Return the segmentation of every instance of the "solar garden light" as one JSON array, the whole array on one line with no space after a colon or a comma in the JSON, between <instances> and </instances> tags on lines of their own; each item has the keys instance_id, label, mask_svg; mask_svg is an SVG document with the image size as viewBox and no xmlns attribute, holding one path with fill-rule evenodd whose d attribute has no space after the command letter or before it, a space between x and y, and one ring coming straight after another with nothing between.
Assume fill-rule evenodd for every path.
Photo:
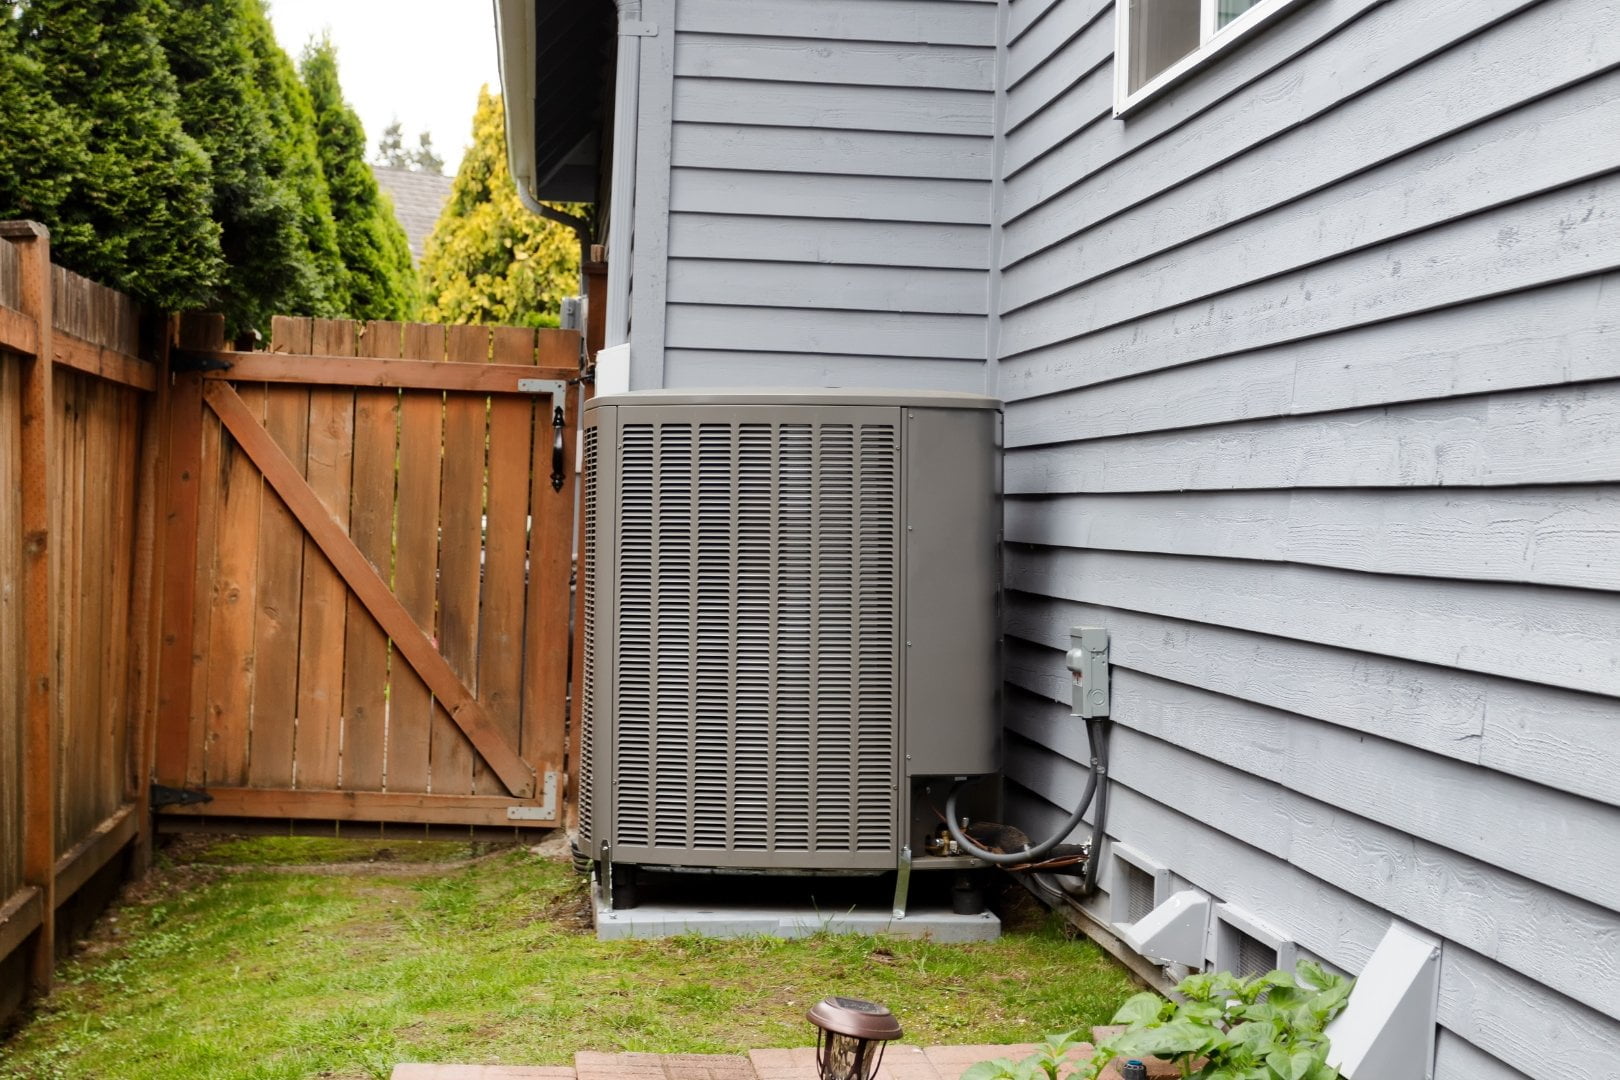
<instances>
[{"instance_id":1,"label":"solar garden light","mask_svg":"<svg viewBox=\"0 0 1620 1080\"><path fill-rule=\"evenodd\" d=\"M887 1042L901 1037L903 1031L889 1009L879 1004L849 997L831 996L817 1003L807 1014L808 1020L818 1028L816 1054L819 1080L870 1080L876 1074Z\"/></svg>"}]
</instances>

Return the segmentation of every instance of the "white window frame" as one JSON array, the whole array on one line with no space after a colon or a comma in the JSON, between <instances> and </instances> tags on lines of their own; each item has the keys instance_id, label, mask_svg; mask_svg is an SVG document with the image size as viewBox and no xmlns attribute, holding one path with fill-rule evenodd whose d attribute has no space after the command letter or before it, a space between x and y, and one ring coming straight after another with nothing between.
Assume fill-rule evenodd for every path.
<instances>
[{"instance_id":1,"label":"white window frame","mask_svg":"<svg viewBox=\"0 0 1620 1080\"><path fill-rule=\"evenodd\" d=\"M1197 70L1203 68L1303 0L1262 0L1223 28L1216 29L1218 0L1200 0L1201 23L1199 47L1170 66L1134 92L1130 92L1130 0L1115 0L1115 93L1114 117L1123 117Z\"/></svg>"}]
</instances>

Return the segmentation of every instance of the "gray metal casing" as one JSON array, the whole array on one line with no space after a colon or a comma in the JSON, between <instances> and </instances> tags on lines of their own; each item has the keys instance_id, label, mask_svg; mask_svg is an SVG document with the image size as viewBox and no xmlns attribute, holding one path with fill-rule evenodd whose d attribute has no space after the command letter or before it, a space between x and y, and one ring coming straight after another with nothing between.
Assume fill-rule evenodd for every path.
<instances>
[{"instance_id":1,"label":"gray metal casing","mask_svg":"<svg viewBox=\"0 0 1620 1080\"><path fill-rule=\"evenodd\" d=\"M976 395L821 391L633 393L600 398L587 405L585 420L584 670L579 802L581 850L616 862L744 869L883 869L897 864L911 776L992 774L1000 767L1000 404Z\"/></svg>"}]
</instances>

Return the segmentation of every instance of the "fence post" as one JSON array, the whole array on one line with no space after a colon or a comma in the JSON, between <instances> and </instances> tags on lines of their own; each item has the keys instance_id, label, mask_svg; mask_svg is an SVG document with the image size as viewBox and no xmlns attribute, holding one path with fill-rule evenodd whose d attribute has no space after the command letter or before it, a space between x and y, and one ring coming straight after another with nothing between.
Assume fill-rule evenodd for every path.
<instances>
[{"instance_id":1,"label":"fence post","mask_svg":"<svg viewBox=\"0 0 1620 1080\"><path fill-rule=\"evenodd\" d=\"M57 757L56 690L53 677L56 652L56 609L49 524L57 486L54 433L52 280L48 229L36 222L0 222L0 235L17 245L19 258L20 309L36 326L36 352L23 367L21 444L24 650L23 753L24 882L38 888L42 902L41 923L35 935L30 961L32 984L41 995L51 988L55 957L55 769Z\"/></svg>"},{"instance_id":2,"label":"fence post","mask_svg":"<svg viewBox=\"0 0 1620 1080\"><path fill-rule=\"evenodd\" d=\"M162 594L166 565L164 545L159 543L168 478L168 457L170 377L169 357L174 328L173 317L147 312L142 318L142 350L158 367L158 387L143 403L140 439L136 525L137 529L132 628L135 635L126 801L134 802L139 821L133 854L132 876L141 877L151 866L155 828L150 801L158 703L158 664L162 635Z\"/></svg>"}]
</instances>

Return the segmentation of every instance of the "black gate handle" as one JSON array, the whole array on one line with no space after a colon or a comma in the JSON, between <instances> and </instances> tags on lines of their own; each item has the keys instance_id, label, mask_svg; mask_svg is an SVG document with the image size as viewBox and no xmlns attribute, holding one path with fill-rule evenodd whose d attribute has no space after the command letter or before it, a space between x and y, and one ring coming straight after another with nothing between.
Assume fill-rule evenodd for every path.
<instances>
[{"instance_id":1,"label":"black gate handle","mask_svg":"<svg viewBox=\"0 0 1620 1080\"><path fill-rule=\"evenodd\" d=\"M564 462L564 434L565 420L563 407L559 404L554 409L552 424L554 429L554 436L552 452L552 471L550 479L554 491L560 491L565 481Z\"/></svg>"}]
</instances>

